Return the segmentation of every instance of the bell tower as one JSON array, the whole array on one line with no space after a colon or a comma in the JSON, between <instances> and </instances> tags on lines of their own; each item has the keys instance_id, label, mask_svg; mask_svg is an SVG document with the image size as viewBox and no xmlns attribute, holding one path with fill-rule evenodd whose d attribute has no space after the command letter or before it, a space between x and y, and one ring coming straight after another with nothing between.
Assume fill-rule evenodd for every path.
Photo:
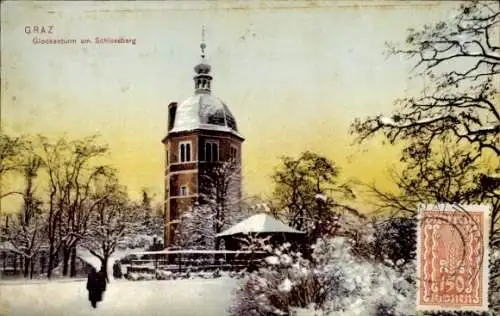
<instances>
[{"instance_id":1,"label":"bell tower","mask_svg":"<svg viewBox=\"0 0 500 316\"><path fill-rule=\"evenodd\" d=\"M210 166L227 162L236 162L241 166L241 151L244 138L238 131L236 121L228 106L213 94L211 67L206 60L205 27L202 31L201 52L201 61L194 68L194 92L192 96L180 103L172 102L168 105L168 128L167 135L161 140L164 145L165 155L164 185L165 189L164 202L164 221L165 225L164 238L164 243L166 247L172 246L175 229L183 212L190 211L195 204L202 202L201 196L206 185L206 178L200 175ZM241 176L231 184L233 190L241 198Z\"/></svg>"}]
</instances>

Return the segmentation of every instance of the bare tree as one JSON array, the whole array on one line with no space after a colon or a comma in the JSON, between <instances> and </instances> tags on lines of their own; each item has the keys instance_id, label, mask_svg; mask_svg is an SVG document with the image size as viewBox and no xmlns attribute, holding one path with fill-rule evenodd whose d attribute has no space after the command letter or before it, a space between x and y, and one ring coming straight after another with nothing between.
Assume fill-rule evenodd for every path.
<instances>
[{"instance_id":1,"label":"bare tree","mask_svg":"<svg viewBox=\"0 0 500 316\"><path fill-rule=\"evenodd\" d=\"M6 238L16 250L24 259L24 277L33 276L33 271L34 261L39 253L44 241L45 225L41 199L36 196L36 187L35 183L39 171L42 166L42 162L39 156L35 154L33 143L27 139L19 149L21 157L17 166L17 170L22 172L25 182L25 188L22 196L23 200L23 205L21 211L13 217L10 226L6 231Z\"/></svg>"},{"instance_id":2,"label":"bare tree","mask_svg":"<svg viewBox=\"0 0 500 316\"><path fill-rule=\"evenodd\" d=\"M162 203L160 202L154 204L154 195L150 194L146 189L142 189L142 199L139 201L131 201L129 206L136 215L135 220L135 227L134 231L130 233L122 240L120 242L118 247L121 249L127 249L142 248L159 250L163 248L163 242L162 237L164 229L164 221Z\"/></svg>"},{"instance_id":3,"label":"bare tree","mask_svg":"<svg viewBox=\"0 0 500 316\"><path fill-rule=\"evenodd\" d=\"M415 61L414 73L427 83L419 96L396 100L397 110L390 114L354 120L351 131L357 135L359 143L376 134L384 134L391 144L402 142L405 146L402 155L404 170L392 173L399 192L385 192L372 185L371 189L378 198L378 211L402 211L410 216L416 213L415 205L419 203L486 203L492 206L490 234L490 245L494 250L499 246L500 220L500 183L494 173L500 171L500 113L498 107L498 83L500 71L500 54L499 33L500 12L498 3L482 1L473 1L462 4L452 19L425 26L419 30L410 29L404 45L388 44L388 54L408 57ZM497 264L493 263L490 269L491 293L499 290L500 285Z\"/></svg>"},{"instance_id":4,"label":"bare tree","mask_svg":"<svg viewBox=\"0 0 500 316\"><path fill-rule=\"evenodd\" d=\"M88 230L84 236L81 245L101 261L101 267L107 278L107 268L109 259L116 249L120 242L126 235L134 232L136 223L137 209L131 206L124 188L119 185L116 177L102 177L101 184L94 194L93 199L96 203L96 207L92 210Z\"/></svg>"},{"instance_id":5,"label":"bare tree","mask_svg":"<svg viewBox=\"0 0 500 316\"><path fill-rule=\"evenodd\" d=\"M41 156L49 179L48 187L49 193L48 203L47 230L49 249L49 265L47 274L50 279L53 269L57 264L60 250L63 254L63 275L67 275L71 266L71 275L75 275L76 245L85 233L86 223L89 217L88 213L89 209L87 204L92 190L91 185L92 181L100 175L106 174L108 168L104 165L98 163L98 158L103 156L108 151L107 146L101 145L96 142L98 136L93 136L78 140L69 141L64 138L52 142L40 135Z\"/></svg>"},{"instance_id":6,"label":"bare tree","mask_svg":"<svg viewBox=\"0 0 500 316\"><path fill-rule=\"evenodd\" d=\"M24 137L13 137L2 132L0 134L0 215L2 218L2 230L5 234L9 224L10 216L2 212L2 199L10 195L14 194L18 194L22 197L22 192L15 191L11 190L4 192L3 183L4 176L10 173L15 172L19 172L19 162L21 151L20 152L21 147L24 143ZM6 237L1 235L0 235L0 237Z\"/></svg>"},{"instance_id":7,"label":"bare tree","mask_svg":"<svg viewBox=\"0 0 500 316\"><path fill-rule=\"evenodd\" d=\"M336 208L359 214L356 210L346 205L339 202L342 199L346 199L354 197L354 193L348 184L337 183L337 179L339 172L339 168L329 159L316 153L306 151L297 158L287 157L282 157L281 165L276 169L272 177L274 184L274 203L273 208L278 210L275 215L284 214L287 221L291 226L299 230L307 230L312 232L321 221L327 222L330 217L335 216L331 209Z\"/></svg>"},{"instance_id":8,"label":"bare tree","mask_svg":"<svg viewBox=\"0 0 500 316\"><path fill-rule=\"evenodd\" d=\"M6 134L2 132L0 135L0 200L8 196L13 194L17 194L22 195L21 192L14 191L10 191L4 192L1 188L3 176L11 172L18 172L21 160L21 152L25 142L25 136L13 137ZM1 202L0 204L0 214L1 212Z\"/></svg>"},{"instance_id":9,"label":"bare tree","mask_svg":"<svg viewBox=\"0 0 500 316\"><path fill-rule=\"evenodd\" d=\"M216 214L213 209L206 205L200 205L196 204L189 212L184 212L181 216L179 224L174 235L174 244L182 248L189 249L214 249L215 247L216 233L214 228L215 226L215 216Z\"/></svg>"},{"instance_id":10,"label":"bare tree","mask_svg":"<svg viewBox=\"0 0 500 316\"><path fill-rule=\"evenodd\" d=\"M352 127L352 131L358 134L361 141L378 132L385 134L391 143L401 140L413 141L418 138L421 146L428 147L440 136L447 132L453 134L458 141L465 141L473 145L473 149L470 153L471 159L475 159L488 150L500 156L500 116L497 97L500 68L500 45L498 41L498 26L500 19L498 3L476 1L463 4L453 19L439 22L433 25L426 25L419 31L410 29L404 47L388 44L389 53L416 59L415 70L418 77L425 78L428 84L420 96L404 98L395 102L399 109L389 116L381 116L371 117L364 120L356 120Z\"/></svg>"},{"instance_id":11,"label":"bare tree","mask_svg":"<svg viewBox=\"0 0 500 316\"><path fill-rule=\"evenodd\" d=\"M493 175L500 167L500 116L497 101L500 67L500 45L498 41L498 25L500 21L500 12L498 3L475 1L461 5L453 19L425 26L420 30L410 30L404 46L389 45L389 54L402 55L416 60L415 68L417 76L426 79L428 84L419 97L409 97L395 102L400 107L391 117L379 116L354 121L351 130L359 136L359 142L376 133L383 133L391 143L403 141L407 144L402 155L402 160L409 163L404 172L394 175L397 186L402 189L399 195L372 188L382 201L382 207L415 212L415 203L432 201L456 203L483 202L493 206L492 215L491 240L495 241L499 232L500 214L498 202L498 183ZM488 165L487 158L492 158L492 168L479 170L479 164ZM451 142L458 145L444 145Z\"/></svg>"},{"instance_id":12,"label":"bare tree","mask_svg":"<svg viewBox=\"0 0 500 316\"><path fill-rule=\"evenodd\" d=\"M230 225L235 224L235 216L240 213L241 191L241 164L237 161L230 161L226 162L207 163L200 173L200 195L199 202L201 206L206 207L213 213L213 230L214 234L218 234ZM221 241L217 239L214 244L214 248L219 249Z\"/></svg>"},{"instance_id":13,"label":"bare tree","mask_svg":"<svg viewBox=\"0 0 500 316\"><path fill-rule=\"evenodd\" d=\"M224 248L222 244L223 240L216 237L217 233L215 223L216 213L211 205L196 203L194 207L189 212L185 212L181 215L180 220L174 235L174 244L182 248L193 249L214 249L217 242L219 243L219 248ZM250 199L241 199L237 205L226 213L224 224L222 228L223 230L242 221L258 211L262 211L260 200Z\"/></svg>"},{"instance_id":14,"label":"bare tree","mask_svg":"<svg viewBox=\"0 0 500 316\"><path fill-rule=\"evenodd\" d=\"M493 204L493 215L497 214L496 207L498 198L494 188L487 188L481 180L488 174L494 173L495 167L483 162L471 160L468 155L469 149L451 142L443 141L431 151L421 152L415 152L418 147L409 146L403 154L402 160L404 168L400 171L392 170L392 177L399 191L395 192L385 192L374 186L369 186L379 200L376 211L381 212L402 212L412 215L416 214L415 204L424 203L464 203L468 204L479 203Z\"/></svg>"}]
</instances>

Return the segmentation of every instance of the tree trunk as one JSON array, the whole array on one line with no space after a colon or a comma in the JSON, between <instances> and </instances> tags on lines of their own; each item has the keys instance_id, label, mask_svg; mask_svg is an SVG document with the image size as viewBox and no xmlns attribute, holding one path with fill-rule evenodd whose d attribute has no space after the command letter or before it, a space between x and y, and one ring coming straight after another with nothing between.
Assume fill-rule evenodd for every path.
<instances>
[{"instance_id":1,"label":"tree trunk","mask_svg":"<svg viewBox=\"0 0 500 316\"><path fill-rule=\"evenodd\" d=\"M45 267L46 261L45 253L42 253L42 254L40 258L40 272L42 275L45 271Z\"/></svg>"},{"instance_id":2,"label":"tree trunk","mask_svg":"<svg viewBox=\"0 0 500 316\"><path fill-rule=\"evenodd\" d=\"M14 254L13 259L13 263L14 275L17 275L17 254Z\"/></svg>"},{"instance_id":3,"label":"tree trunk","mask_svg":"<svg viewBox=\"0 0 500 316\"><path fill-rule=\"evenodd\" d=\"M47 269L47 275L49 279L51 278L53 270L58 266L59 262L59 256L56 252L56 254L50 254L49 257L49 263Z\"/></svg>"},{"instance_id":4,"label":"tree trunk","mask_svg":"<svg viewBox=\"0 0 500 316\"><path fill-rule=\"evenodd\" d=\"M54 265L54 258L53 254L54 248L52 240L50 243L48 257L47 275L47 278L50 279L52 275L52 269Z\"/></svg>"},{"instance_id":5,"label":"tree trunk","mask_svg":"<svg viewBox=\"0 0 500 316\"><path fill-rule=\"evenodd\" d=\"M65 246L63 248L63 268L62 275L66 277L67 276L68 276L69 267L70 251L72 251Z\"/></svg>"},{"instance_id":6,"label":"tree trunk","mask_svg":"<svg viewBox=\"0 0 500 316\"><path fill-rule=\"evenodd\" d=\"M31 260L30 261L30 279L34 278L33 277L34 270L35 266L35 263L36 257Z\"/></svg>"},{"instance_id":7,"label":"tree trunk","mask_svg":"<svg viewBox=\"0 0 500 316\"><path fill-rule=\"evenodd\" d=\"M109 280L107 267L109 259L109 256L104 256L102 260L101 258L101 271L103 272L107 283L109 283Z\"/></svg>"},{"instance_id":8,"label":"tree trunk","mask_svg":"<svg viewBox=\"0 0 500 316\"><path fill-rule=\"evenodd\" d=\"M76 246L74 246L71 248L70 265L70 277L76 277L77 272L76 269L76 258L77 260L76 251Z\"/></svg>"},{"instance_id":9,"label":"tree trunk","mask_svg":"<svg viewBox=\"0 0 500 316\"><path fill-rule=\"evenodd\" d=\"M31 262L30 258L26 258L25 256L24 261L24 277L27 278L29 274L29 267L31 266Z\"/></svg>"}]
</instances>

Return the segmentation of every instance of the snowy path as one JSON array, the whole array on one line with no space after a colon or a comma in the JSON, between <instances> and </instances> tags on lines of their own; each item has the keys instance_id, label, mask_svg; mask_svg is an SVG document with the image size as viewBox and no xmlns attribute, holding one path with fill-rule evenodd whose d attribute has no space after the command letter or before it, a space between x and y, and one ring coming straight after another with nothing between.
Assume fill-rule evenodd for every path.
<instances>
[{"instance_id":1,"label":"snowy path","mask_svg":"<svg viewBox=\"0 0 500 316\"><path fill-rule=\"evenodd\" d=\"M92 309L87 299L87 292L83 281L68 282L24 283L0 285L0 315L14 315L18 316L31 315L61 316L66 315L110 315L193 316L197 315L206 316L222 316L227 314L226 310L230 304L232 291L237 285L237 280L225 278L210 280L141 281L131 281L119 280L109 284L103 300L96 310Z\"/></svg>"}]
</instances>

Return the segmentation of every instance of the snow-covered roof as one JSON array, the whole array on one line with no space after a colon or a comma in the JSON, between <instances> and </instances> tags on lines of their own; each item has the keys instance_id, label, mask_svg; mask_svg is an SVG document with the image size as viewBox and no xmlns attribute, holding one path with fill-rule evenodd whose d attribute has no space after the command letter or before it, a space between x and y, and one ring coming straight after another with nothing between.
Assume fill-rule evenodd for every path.
<instances>
[{"instance_id":1,"label":"snow-covered roof","mask_svg":"<svg viewBox=\"0 0 500 316\"><path fill-rule=\"evenodd\" d=\"M279 221L273 217L263 213L254 215L233 226L225 231L217 235L217 237L227 236L232 235L238 234L259 233L290 233L303 234L303 232L299 231L288 226Z\"/></svg>"},{"instance_id":2,"label":"snow-covered roof","mask_svg":"<svg viewBox=\"0 0 500 316\"><path fill-rule=\"evenodd\" d=\"M226 104L217 97L209 92L205 93L201 93L197 92L197 93L181 103L177 106L173 128L168 132L170 133L197 130L211 130L231 133L241 138L243 138L238 132L236 121L233 115Z\"/></svg>"}]
</instances>

